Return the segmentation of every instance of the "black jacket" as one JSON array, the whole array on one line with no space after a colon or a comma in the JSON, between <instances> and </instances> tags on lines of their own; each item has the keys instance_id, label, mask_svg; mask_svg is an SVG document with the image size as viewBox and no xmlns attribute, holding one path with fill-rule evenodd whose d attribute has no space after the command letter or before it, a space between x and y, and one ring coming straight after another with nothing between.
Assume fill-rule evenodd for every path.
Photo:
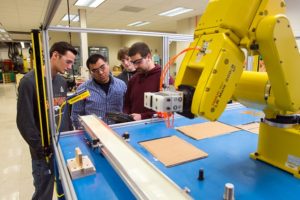
<instances>
[{"instance_id":1,"label":"black jacket","mask_svg":"<svg viewBox=\"0 0 300 200\"><path fill-rule=\"evenodd\" d=\"M124 81L127 86L128 84L128 82L133 75L134 75L136 71L132 72L128 72L125 70L123 70L122 73L117 76L117 78L123 80Z\"/></svg>"}]
</instances>

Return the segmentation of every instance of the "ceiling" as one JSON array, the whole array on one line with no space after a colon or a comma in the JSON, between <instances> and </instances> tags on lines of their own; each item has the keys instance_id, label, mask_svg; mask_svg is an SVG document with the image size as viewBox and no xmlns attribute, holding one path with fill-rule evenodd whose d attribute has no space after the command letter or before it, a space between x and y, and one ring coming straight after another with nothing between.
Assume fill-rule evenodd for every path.
<instances>
[{"instance_id":1,"label":"ceiling","mask_svg":"<svg viewBox=\"0 0 300 200\"><path fill-rule=\"evenodd\" d=\"M196 16L202 13L207 4L208 0L143 0L107 0L96 8L78 7L74 5L77 0L69 0L70 10L70 14L78 14L78 9L86 9L87 21L87 27L92 28L124 29L133 30L167 32L176 32L176 22L179 20ZM6 31L10 32L13 40L21 40L26 38L30 40L28 33L33 29L38 29L43 22L49 0L0 0L0 23L2 24ZM67 26L68 22L60 21L66 13L67 15L67 0L62 0L51 23L51 26L55 26L60 25ZM182 7L195 9L193 11L173 17L167 17L156 15L163 12L177 7ZM148 21L152 23L139 27L129 27L128 24L137 21ZM121 11L125 6L141 8L141 11L137 12ZM79 27L79 22L72 22L70 27Z\"/></svg>"},{"instance_id":2,"label":"ceiling","mask_svg":"<svg viewBox=\"0 0 300 200\"><path fill-rule=\"evenodd\" d=\"M90 8L73 6L77 0L69 0L70 10L70 14L77 14L79 9L86 9L87 17L87 27L92 28L124 29L131 30L170 32L176 32L177 21L183 19L193 17L201 14L207 5L208 0L125 0L107 0L102 4L96 8ZM0 0L0 22L5 30L9 32L12 39L16 41L25 40L30 40L29 32L33 29L38 29L43 22L45 13L46 13L49 0ZM286 0L288 9L287 15L292 18L291 21L292 25L295 29L300 30L300 23L297 21L300 17L298 10L300 9L300 4L298 0ZM69 23L60 21L67 12L67 0L61 0L59 7L52 21L51 26L63 25L64 27ZM182 7L195 9L193 11L173 17L166 17L157 15L158 13L175 8L178 7ZM129 27L128 24L137 21L148 21L152 23L139 27ZM142 8L142 11L136 12L120 11L126 6ZM71 27L79 26L79 22L72 22Z\"/></svg>"}]
</instances>

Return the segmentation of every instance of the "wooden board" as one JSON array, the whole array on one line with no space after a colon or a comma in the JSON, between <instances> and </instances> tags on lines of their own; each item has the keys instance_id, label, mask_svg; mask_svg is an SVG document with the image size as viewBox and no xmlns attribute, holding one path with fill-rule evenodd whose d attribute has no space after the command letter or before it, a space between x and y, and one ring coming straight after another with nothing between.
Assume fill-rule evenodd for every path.
<instances>
[{"instance_id":1,"label":"wooden board","mask_svg":"<svg viewBox=\"0 0 300 200\"><path fill-rule=\"evenodd\" d=\"M189 143L181 139L176 136L171 136L169 137L161 138L143 142L139 143L144 147L156 158L160 161L167 167L169 167L181 164L187 162L207 157L208 155L207 153L195 147Z\"/></svg>"},{"instance_id":2,"label":"wooden board","mask_svg":"<svg viewBox=\"0 0 300 200\"><path fill-rule=\"evenodd\" d=\"M255 128L251 129L246 130L248 131L256 134L259 134L259 128Z\"/></svg>"},{"instance_id":3,"label":"wooden board","mask_svg":"<svg viewBox=\"0 0 300 200\"><path fill-rule=\"evenodd\" d=\"M194 139L198 140L212 137L230 133L239 130L238 128L231 126L218 122L205 122L203 123L186 126L178 127L176 129L186 135Z\"/></svg>"}]
</instances>

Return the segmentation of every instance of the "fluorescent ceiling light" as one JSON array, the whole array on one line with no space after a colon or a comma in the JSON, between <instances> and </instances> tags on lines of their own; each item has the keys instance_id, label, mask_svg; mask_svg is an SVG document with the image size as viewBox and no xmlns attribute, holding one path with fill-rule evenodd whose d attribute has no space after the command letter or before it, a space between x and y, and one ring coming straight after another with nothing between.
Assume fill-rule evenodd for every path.
<instances>
[{"instance_id":1,"label":"fluorescent ceiling light","mask_svg":"<svg viewBox=\"0 0 300 200\"><path fill-rule=\"evenodd\" d=\"M143 22L139 21L136 21L138 22L134 22L127 25L128 26L134 26Z\"/></svg>"},{"instance_id":2,"label":"fluorescent ceiling light","mask_svg":"<svg viewBox=\"0 0 300 200\"><path fill-rule=\"evenodd\" d=\"M70 21L74 22L78 22L79 20L79 16L77 15L72 15L71 13L70 17ZM69 20L68 15L69 14L65 14L65 15L62 19L62 21L68 21Z\"/></svg>"},{"instance_id":3,"label":"fluorescent ceiling light","mask_svg":"<svg viewBox=\"0 0 300 200\"><path fill-rule=\"evenodd\" d=\"M177 7L177 8L170 10L167 11L159 14L157 15L163 16L167 16L171 17L182 14L188 12L192 11L194 9L190 9L181 7Z\"/></svg>"},{"instance_id":4,"label":"fluorescent ceiling light","mask_svg":"<svg viewBox=\"0 0 300 200\"><path fill-rule=\"evenodd\" d=\"M139 24L135 25L137 27L146 25L150 23L151 22L147 22L145 21Z\"/></svg>"},{"instance_id":5,"label":"fluorescent ceiling light","mask_svg":"<svg viewBox=\"0 0 300 200\"><path fill-rule=\"evenodd\" d=\"M97 7L106 0L76 0L78 1L74 4L77 6L93 7L93 8Z\"/></svg>"},{"instance_id":6,"label":"fluorescent ceiling light","mask_svg":"<svg viewBox=\"0 0 300 200\"><path fill-rule=\"evenodd\" d=\"M145 25L150 23L151 22L143 21L136 21L138 22L133 22L133 23L126 25L129 26L136 26L137 27Z\"/></svg>"}]
</instances>

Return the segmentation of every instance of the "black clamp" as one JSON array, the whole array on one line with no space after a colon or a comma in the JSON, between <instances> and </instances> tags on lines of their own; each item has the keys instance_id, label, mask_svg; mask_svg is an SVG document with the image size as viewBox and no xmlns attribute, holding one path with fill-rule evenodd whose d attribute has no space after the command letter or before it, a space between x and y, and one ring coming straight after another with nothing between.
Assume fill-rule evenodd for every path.
<instances>
[{"instance_id":1,"label":"black clamp","mask_svg":"<svg viewBox=\"0 0 300 200\"><path fill-rule=\"evenodd\" d=\"M128 132L124 132L122 135L122 137L125 141L129 141L130 135Z\"/></svg>"}]
</instances>

